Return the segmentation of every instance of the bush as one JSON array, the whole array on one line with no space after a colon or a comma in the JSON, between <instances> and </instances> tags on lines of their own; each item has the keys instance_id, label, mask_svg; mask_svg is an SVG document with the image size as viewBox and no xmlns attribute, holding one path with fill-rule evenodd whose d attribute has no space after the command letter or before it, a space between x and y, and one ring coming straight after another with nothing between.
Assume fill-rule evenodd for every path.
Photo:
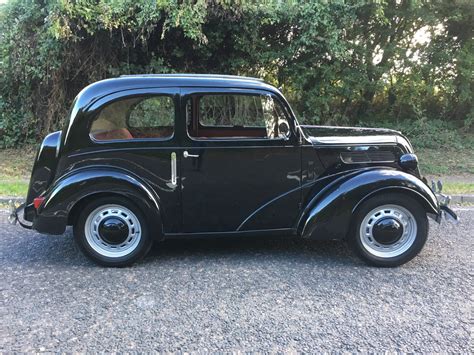
<instances>
[{"instance_id":1,"label":"bush","mask_svg":"<svg viewBox=\"0 0 474 355\"><path fill-rule=\"evenodd\" d=\"M416 149L434 149L438 150L443 149L474 149L474 137L471 133L466 133L460 130L452 123L436 119L431 120L425 119L413 120L406 120L398 122L387 121L359 122L358 126L371 126L388 128L398 130L408 137Z\"/></svg>"}]
</instances>

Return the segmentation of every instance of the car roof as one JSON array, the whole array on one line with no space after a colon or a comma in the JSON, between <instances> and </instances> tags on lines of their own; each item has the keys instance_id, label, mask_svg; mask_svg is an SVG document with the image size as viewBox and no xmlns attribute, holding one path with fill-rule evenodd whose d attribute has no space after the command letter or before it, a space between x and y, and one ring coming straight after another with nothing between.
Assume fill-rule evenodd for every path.
<instances>
[{"instance_id":1,"label":"car roof","mask_svg":"<svg viewBox=\"0 0 474 355\"><path fill-rule=\"evenodd\" d=\"M263 89L281 95L281 93L275 87L264 82L262 79L242 76L211 74L140 74L136 75L125 75L115 78L102 80L91 84L83 89L76 98L76 102L80 107L84 107L98 98L106 96L113 93L126 90L155 88L178 87L209 87L259 89Z\"/></svg>"},{"instance_id":2,"label":"car roof","mask_svg":"<svg viewBox=\"0 0 474 355\"><path fill-rule=\"evenodd\" d=\"M252 81L258 81L263 82L263 79L254 77L242 76L233 75L213 74L195 74L184 73L180 74L146 74L124 75L119 76L122 78L156 78L179 79L197 79L195 80L201 79L230 80L247 81L251 80Z\"/></svg>"},{"instance_id":3,"label":"car roof","mask_svg":"<svg viewBox=\"0 0 474 355\"><path fill-rule=\"evenodd\" d=\"M271 85L266 83L261 79L242 76L211 74L140 74L138 75L124 75L116 78L106 79L93 83L86 87L79 93L74 101L69 118L69 124L66 130L65 139L68 137L71 130L76 124L79 117L77 117L79 112L89 111L98 100L118 92L122 92L128 90L138 90L143 91L148 89L174 87L180 88L193 87L256 89L261 89L271 92L284 99L278 89Z\"/></svg>"}]
</instances>

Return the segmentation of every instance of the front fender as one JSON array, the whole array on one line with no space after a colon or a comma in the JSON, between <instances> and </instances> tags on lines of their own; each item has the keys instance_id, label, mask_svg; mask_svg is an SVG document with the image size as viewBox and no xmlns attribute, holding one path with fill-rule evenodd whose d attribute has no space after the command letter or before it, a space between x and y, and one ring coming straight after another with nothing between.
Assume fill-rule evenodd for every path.
<instances>
[{"instance_id":1,"label":"front fender","mask_svg":"<svg viewBox=\"0 0 474 355\"><path fill-rule=\"evenodd\" d=\"M422 181L414 176L399 170L383 168L374 168L350 173L334 180L321 190L317 192L304 209L298 223L298 233L305 238L326 239L344 239L349 230L353 213L361 203L375 194L385 192L403 192L416 198L423 206L427 213L439 214L439 206L436 197L429 187Z\"/></svg>"},{"instance_id":2,"label":"front fender","mask_svg":"<svg viewBox=\"0 0 474 355\"><path fill-rule=\"evenodd\" d=\"M62 234L65 230L68 220L69 214L74 206L80 201L95 194L118 194L130 199L138 205L142 210L147 218L152 218L149 220L161 221L160 214L160 202L158 197L149 186L131 173L122 169L106 167L96 167L92 168L86 168L71 172L56 181L46 193L44 202L39 208L32 227L42 233L57 234Z\"/></svg>"}]
</instances>

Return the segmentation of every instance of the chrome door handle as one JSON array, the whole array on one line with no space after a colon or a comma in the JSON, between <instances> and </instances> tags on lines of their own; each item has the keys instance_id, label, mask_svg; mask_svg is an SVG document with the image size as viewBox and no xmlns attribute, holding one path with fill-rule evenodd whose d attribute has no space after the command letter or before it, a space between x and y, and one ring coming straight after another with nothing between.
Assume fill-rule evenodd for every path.
<instances>
[{"instance_id":1,"label":"chrome door handle","mask_svg":"<svg viewBox=\"0 0 474 355\"><path fill-rule=\"evenodd\" d=\"M177 153L173 152L171 154L171 184L175 186L177 185L177 167L176 158L176 154Z\"/></svg>"},{"instance_id":2,"label":"chrome door handle","mask_svg":"<svg viewBox=\"0 0 474 355\"><path fill-rule=\"evenodd\" d=\"M183 153L183 157L186 158L199 158L199 155L193 154L189 154L188 151L184 151Z\"/></svg>"}]
</instances>

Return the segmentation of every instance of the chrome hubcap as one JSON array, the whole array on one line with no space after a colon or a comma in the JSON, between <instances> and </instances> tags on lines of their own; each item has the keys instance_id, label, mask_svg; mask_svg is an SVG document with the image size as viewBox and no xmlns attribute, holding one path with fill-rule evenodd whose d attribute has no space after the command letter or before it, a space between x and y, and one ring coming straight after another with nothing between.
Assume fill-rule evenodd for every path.
<instances>
[{"instance_id":1,"label":"chrome hubcap","mask_svg":"<svg viewBox=\"0 0 474 355\"><path fill-rule=\"evenodd\" d=\"M85 233L86 239L91 248L101 255L108 257L116 258L125 256L133 252L137 247L141 239L141 227L138 219L134 213L125 207L118 205L105 205L99 207L90 213L85 224Z\"/></svg>"},{"instance_id":2,"label":"chrome hubcap","mask_svg":"<svg viewBox=\"0 0 474 355\"><path fill-rule=\"evenodd\" d=\"M390 258L398 256L406 252L413 244L416 238L417 232L417 226L416 221L412 213L402 206L394 205L383 205L374 209L367 214L361 224L359 234L363 247L372 255L383 258Z\"/></svg>"},{"instance_id":3,"label":"chrome hubcap","mask_svg":"<svg viewBox=\"0 0 474 355\"><path fill-rule=\"evenodd\" d=\"M125 242L129 234L129 229L126 223L121 219L113 216L111 217L107 217L101 221L98 227L98 233L101 238L107 243L115 245L119 245Z\"/></svg>"},{"instance_id":4,"label":"chrome hubcap","mask_svg":"<svg viewBox=\"0 0 474 355\"><path fill-rule=\"evenodd\" d=\"M403 227L401 223L396 219L392 217L385 217L374 224L372 232L375 241L379 243L384 245L388 245L396 243L402 237L403 233Z\"/></svg>"}]
</instances>

